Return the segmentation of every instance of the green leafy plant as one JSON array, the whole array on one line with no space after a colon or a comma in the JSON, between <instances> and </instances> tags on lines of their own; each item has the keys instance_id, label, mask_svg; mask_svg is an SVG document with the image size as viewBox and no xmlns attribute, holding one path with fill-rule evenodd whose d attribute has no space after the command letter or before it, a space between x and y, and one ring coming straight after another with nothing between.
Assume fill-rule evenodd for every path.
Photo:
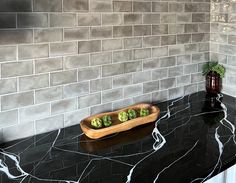
<instances>
[{"instance_id":1,"label":"green leafy plant","mask_svg":"<svg viewBox=\"0 0 236 183\"><path fill-rule=\"evenodd\" d=\"M223 65L218 64L218 62L209 62L203 65L203 75L206 75L210 72L215 72L220 75L220 78L223 78L225 73L225 69Z\"/></svg>"}]
</instances>

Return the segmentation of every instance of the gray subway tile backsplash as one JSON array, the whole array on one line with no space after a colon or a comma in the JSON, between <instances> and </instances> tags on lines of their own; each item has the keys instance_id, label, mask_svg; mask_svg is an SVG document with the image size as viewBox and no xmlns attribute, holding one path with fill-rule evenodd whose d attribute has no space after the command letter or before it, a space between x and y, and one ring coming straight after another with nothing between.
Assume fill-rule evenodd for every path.
<instances>
[{"instance_id":1,"label":"gray subway tile backsplash","mask_svg":"<svg viewBox=\"0 0 236 183\"><path fill-rule=\"evenodd\" d=\"M71 70L69 71L61 71L50 74L50 86L53 86L67 84L72 83L77 81L77 70Z\"/></svg>"},{"instance_id":2,"label":"gray subway tile backsplash","mask_svg":"<svg viewBox=\"0 0 236 183\"><path fill-rule=\"evenodd\" d=\"M49 45L45 44L33 44L35 45L31 44L33 45L19 45L18 50L18 58L21 60L32 59L41 58L45 58L49 56Z\"/></svg>"},{"instance_id":3,"label":"gray subway tile backsplash","mask_svg":"<svg viewBox=\"0 0 236 183\"><path fill-rule=\"evenodd\" d=\"M17 28L44 28L48 27L48 14L46 13L39 13L41 14L35 13L18 13L17 16Z\"/></svg>"},{"instance_id":4,"label":"gray subway tile backsplash","mask_svg":"<svg viewBox=\"0 0 236 183\"><path fill-rule=\"evenodd\" d=\"M50 131L55 129L78 124L82 118L101 112L114 110L131 104L143 102L161 101L177 97L203 89L203 83L204 79L201 75L201 64L211 59L210 48L223 55L233 55L235 50L234 35L230 36L229 42L225 42L223 18L219 19L211 17L210 6L211 2L206 0L197 2L186 1L128 0L12 0L0 0L0 96L1 100L0 119L0 127L4 140L11 140L31 135ZM230 57L226 57L228 65L235 65ZM210 29L215 31L214 39L211 39ZM225 58L214 53L214 58ZM209 25L211 21L220 21L215 24ZM234 31L230 25L226 31ZM22 129L26 130L24 135L20 133ZM212 13L218 15L215 9ZM215 46L209 46L212 41ZM226 78L231 78L230 73Z\"/></svg>"},{"instance_id":5,"label":"gray subway tile backsplash","mask_svg":"<svg viewBox=\"0 0 236 183\"><path fill-rule=\"evenodd\" d=\"M16 78L11 78L9 79L4 79L0 80L0 93L1 95L6 94L17 92L17 82Z\"/></svg>"},{"instance_id":6,"label":"gray subway tile backsplash","mask_svg":"<svg viewBox=\"0 0 236 183\"><path fill-rule=\"evenodd\" d=\"M65 85L63 87L63 98L67 98L81 96L89 93L89 81L85 81L85 82L76 83Z\"/></svg>"},{"instance_id":7,"label":"gray subway tile backsplash","mask_svg":"<svg viewBox=\"0 0 236 183\"><path fill-rule=\"evenodd\" d=\"M51 103L51 114L54 115L63 113L75 110L77 109L77 98L68 98L70 99L65 99L57 101L55 101Z\"/></svg>"},{"instance_id":8,"label":"gray subway tile backsplash","mask_svg":"<svg viewBox=\"0 0 236 183\"><path fill-rule=\"evenodd\" d=\"M50 103L46 103L44 104L36 105L23 108L19 109L19 115L20 123L30 122L36 120L46 118L49 116L50 116Z\"/></svg>"},{"instance_id":9,"label":"gray subway tile backsplash","mask_svg":"<svg viewBox=\"0 0 236 183\"><path fill-rule=\"evenodd\" d=\"M235 65L235 56L236 52L235 41L235 2L233 1L225 2L227 1L212 1L212 7L210 20L212 23L210 26L211 30L211 34L210 55L211 59L219 62L225 66L226 70L225 77L223 80L223 92L230 95L235 96L235 91L236 87L235 87L233 78L231 76L235 75L235 70L236 72ZM215 8L217 7L222 7L220 8Z\"/></svg>"},{"instance_id":10,"label":"gray subway tile backsplash","mask_svg":"<svg viewBox=\"0 0 236 183\"><path fill-rule=\"evenodd\" d=\"M113 11L116 12L132 12L132 1L118 1L114 0L113 3Z\"/></svg>"},{"instance_id":11,"label":"gray subway tile backsplash","mask_svg":"<svg viewBox=\"0 0 236 183\"><path fill-rule=\"evenodd\" d=\"M1 112L0 114L1 128L4 128L9 126L13 126L18 124L18 110L9 110L11 111Z\"/></svg>"},{"instance_id":12,"label":"gray subway tile backsplash","mask_svg":"<svg viewBox=\"0 0 236 183\"><path fill-rule=\"evenodd\" d=\"M56 58L51 58L41 59L37 59L34 61L35 67L35 73L37 74L42 73L46 73L56 71L62 70L63 68L63 61L62 57L58 57Z\"/></svg>"},{"instance_id":13,"label":"gray subway tile backsplash","mask_svg":"<svg viewBox=\"0 0 236 183\"><path fill-rule=\"evenodd\" d=\"M0 28L16 28L16 14L14 13L2 13L0 17Z\"/></svg>"},{"instance_id":14,"label":"gray subway tile backsplash","mask_svg":"<svg viewBox=\"0 0 236 183\"><path fill-rule=\"evenodd\" d=\"M48 118L40 119L42 120L37 120L35 121L35 125L36 133L39 134L51 131L65 127L64 126L64 115L56 115L58 116L53 116Z\"/></svg>"},{"instance_id":15,"label":"gray subway tile backsplash","mask_svg":"<svg viewBox=\"0 0 236 183\"><path fill-rule=\"evenodd\" d=\"M33 90L41 88L44 88L49 86L49 75L47 74L43 74L39 75L31 76L20 77L19 80L19 89L20 91Z\"/></svg>"},{"instance_id":16,"label":"gray subway tile backsplash","mask_svg":"<svg viewBox=\"0 0 236 183\"><path fill-rule=\"evenodd\" d=\"M87 0L63 0L63 10L66 12L77 12L77 11L79 12L88 11L89 7L89 1Z\"/></svg>"},{"instance_id":17,"label":"gray subway tile backsplash","mask_svg":"<svg viewBox=\"0 0 236 183\"><path fill-rule=\"evenodd\" d=\"M107 90L102 92L102 102L105 103L109 103L107 102L118 100L123 98L123 89L121 88L117 88L119 89L115 89Z\"/></svg>"},{"instance_id":18,"label":"gray subway tile backsplash","mask_svg":"<svg viewBox=\"0 0 236 183\"><path fill-rule=\"evenodd\" d=\"M34 95L33 91L28 91L30 92L16 93L8 95L5 95L1 97L1 109L2 111L7 110L13 109L15 108L19 108L31 105L35 104L34 103Z\"/></svg>"},{"instance_id":19,"label":"gray subway tile backsplash","mask_svg":"<svg viewBox=\"0 0 236 183\"><path fill-rule=\"evenodd\" d=\"M101 104L101 93L94 93L96 94L85 95L87 96L82 96L78 98L78 108L84 108L96 105Z\"/></svg>"},{"instance_id":20,"label":"gray subway tile backsplash","mask_svg":"<svg viewBox=\"0 0 236 183\"><path fill-rule=\"evenodd\" d=\"M16 60L17 51L16 47L17 48L16 46L1 46L0 49L0 62L3 61L7 61Z\"/></svg>"},{"instance_id":21,"label":"gray subway tile backsplash","mask_svg":"<svg viewBox=\"0 0 236 183\"><path fill-rule=\"evenodd\" d=\"M62 10L62 2L59 0L34 0L32 1L33 5L33 11L36 12L61 12Z\"/></svg>"},{"instance_id":22,"label":"gray subway tile backsplash","mask_svg":"<svg viewBox=\"0 0 236 183\"><path fill-rule=\"evenodd\" d=\"M0 45L9 45L24 44L33 43L33 30L31 29L12 29L8 30L4 29L1 29L0 32Z\"/></svg>"},{"instance_id":23,"label":"gray subway tile backsplash","mask_svg":"<svg viewBox=\"0 0 236 183\"><path fill-rule=\"evenodd\" d=\"M52 101L59 100L63 98L63 91L61 86L56 86L58 87L53 87L42 89L36 90L35 93L35 104L42 103L50 102Z\"/></svg>"}]
</instances>

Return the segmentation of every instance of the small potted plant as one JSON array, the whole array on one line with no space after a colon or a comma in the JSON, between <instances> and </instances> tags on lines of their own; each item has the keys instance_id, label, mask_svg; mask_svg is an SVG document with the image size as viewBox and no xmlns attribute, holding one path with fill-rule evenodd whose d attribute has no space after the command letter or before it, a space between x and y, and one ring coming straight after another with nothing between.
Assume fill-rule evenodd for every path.
<instances>
[{"instance_id":1,"label":"small potted plant","mask_svg":"<svg viewBox=\"0 0 236 183\"><path fill-rule=\"evenodd\" d=\"M219 62L209 62L203 65L203 75L207 76L206 77L206 89L208 94L215 95L221 92L222 86L222 77L223 79L225 72L225 67L221 65L217 63Z\"/></svg>"}]
</instances>

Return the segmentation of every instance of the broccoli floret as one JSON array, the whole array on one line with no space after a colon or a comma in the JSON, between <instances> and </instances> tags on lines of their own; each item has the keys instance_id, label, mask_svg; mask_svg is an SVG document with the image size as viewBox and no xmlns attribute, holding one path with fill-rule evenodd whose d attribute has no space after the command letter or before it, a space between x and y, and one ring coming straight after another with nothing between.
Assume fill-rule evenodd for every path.
<instances>
[{"instance_id":1,"label":"broccoli floret","mask_svg":"<svg viewBox=\"0 0 236 183\"><path fill-rule=\"evenodd\" d=\"M107 115L106 115L102 117L103 125L106 127L111 126L112 122L111 116Z\"/></svg>"},{"instance_id":2,"label":"broccoli floret","mask_svg":"<svg viewBox=\"0 0 236 183\"><path fill-rule=\"evenodd\" d=\"M118 114L118 119L122 122L128 121L128 113L127 113L123 111Z\"/></svg>"},{"instance_id":3,"label":"broccoli floret","mask_svg":"<svg viewBox=\"0 0 236 183\"><path fill-rule=\"evenodd\" d=\"M143 117L148 116L150 114L149 110L145 108L141 108L140 112L140 116Z\"/></svg>"},{"instance_id":4,"label":"broccoli floret","mask_svg":"<svg viewBox=\"0 0 236 183\"><path fill-rule=\"evenodd\" d=\"M137 116L137 114L135 110L131 109L128 110L128 115L130 120L133 119L135 119Z\"/></svg>"},{"instance_id":5,"label":"broccoli floret","mask_svg":"<svg viewBox=\"0 0 236 183\"><path fill-rule=\"evenodd\" d=\"M91 122L91 125L95 128L101 128L102 126L102 120L98 118L94 118Z\"/></svg>"}]
</instances>

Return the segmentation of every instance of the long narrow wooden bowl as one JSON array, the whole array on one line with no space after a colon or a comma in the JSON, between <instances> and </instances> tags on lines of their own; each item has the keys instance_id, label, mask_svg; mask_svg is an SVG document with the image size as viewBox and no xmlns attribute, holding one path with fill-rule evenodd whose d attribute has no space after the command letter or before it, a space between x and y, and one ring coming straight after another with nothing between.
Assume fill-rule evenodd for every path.
<instances>
[{"instance_id":1,"label":"long narrow wooden bowl","mask_svg":"<svg viewBox=\"0 0 236 183\"><path fill-rule=\"evenodd\" d=\"M139 104L131 106L112 112L102 113L88 117L82 120L80 124L80 126L85 135L92 139L96 139L115 133L129 130L140 125L146 124L149 123L156 121L160 113L160 109L156 106L150 105L152 104L148 104L142 103L144 104ZM122 111L128 111L128 109L140 110L142 108L148 108L151 114L145 117L138 117L132 120L131 120L121 123L118 118L118 113ZM100 118L105 115L110 115L112 118L112 124L110 127L106 127L98 129L94 129L91 125L91 123L92 119L96 118Z\"/></svg>"}]
</instances>

